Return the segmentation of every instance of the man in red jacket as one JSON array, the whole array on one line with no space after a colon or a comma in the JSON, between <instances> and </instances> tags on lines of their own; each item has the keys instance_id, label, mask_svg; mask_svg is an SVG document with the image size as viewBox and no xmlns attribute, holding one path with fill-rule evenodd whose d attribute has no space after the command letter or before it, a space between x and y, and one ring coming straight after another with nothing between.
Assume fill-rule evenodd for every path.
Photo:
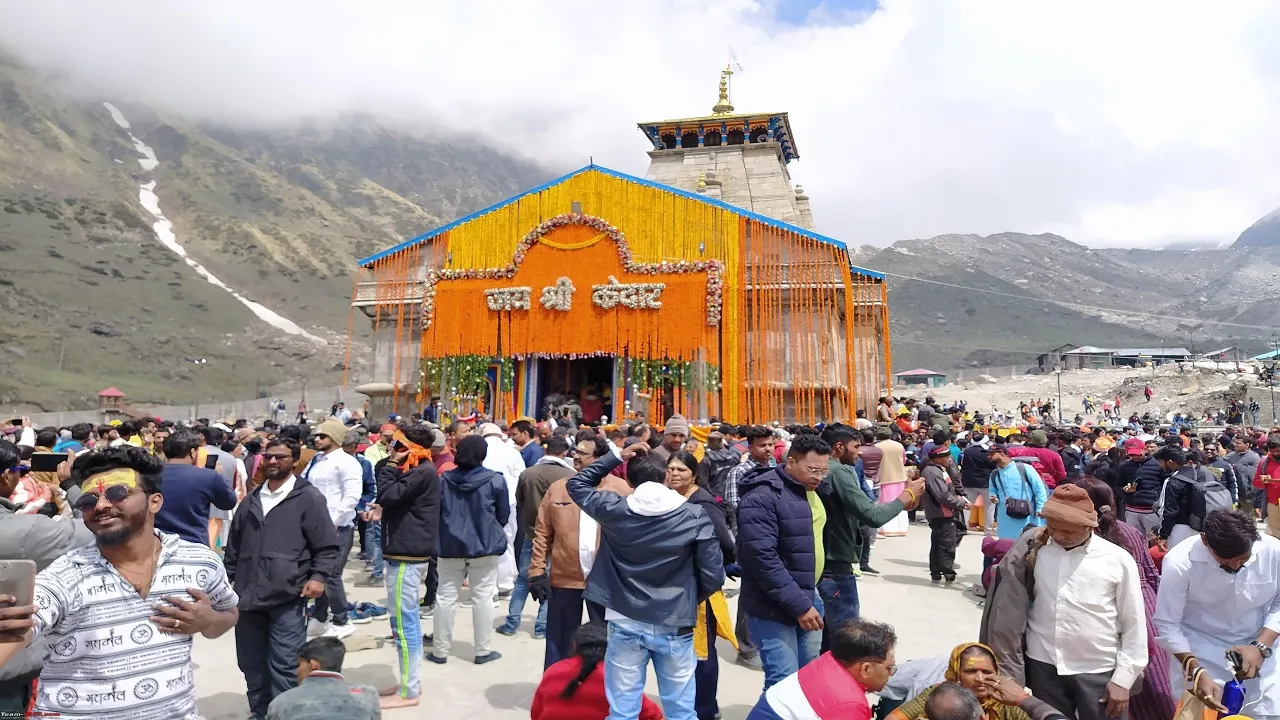
<instances>
[{"instance_id":1,"label":"man in red jacket","mask_svg":"<svg viewBox=\"0 0 1280 720\"><path fill-rule=\"evenodd\" d=\"M1010 445L1008 449L1010 458L1025 457L1034 458L1033 464L1049 490L1055 489L1056 485L1066 480L1066 471L1061 456L1055 451L1047 448L1048 439L1045 430L1038 429L1031 432L1023 446Z\"/></svg>"},{"instance_id":2,"label":"man in red jacket","mask_svg":"<svg viewBox=\"0 0 1280 720\"><path fill-rule=\"evenodd\" d=\"M1266 446L1267 454L1259 464L1253 483L1253 487L1265 490L1267 508L1264 514L1266 518L1267 532L1274 537L1280 537L1280 438L1272 438L1267 441Z\"/></svg>"}]
</instances>

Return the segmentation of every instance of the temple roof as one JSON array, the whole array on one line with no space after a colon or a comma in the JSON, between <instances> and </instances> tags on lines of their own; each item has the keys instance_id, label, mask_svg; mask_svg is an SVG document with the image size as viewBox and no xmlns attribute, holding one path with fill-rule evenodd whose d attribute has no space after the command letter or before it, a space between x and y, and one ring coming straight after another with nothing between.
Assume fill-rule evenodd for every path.
<instances>
[{"instance_id":1,"label":"temple roof","mask_svg":"<svg viewBox=\"0 0 1280 720\"><path fill-rule=\"evenodd\" d=\"M700 126L709 128L718 127L723 124L729 126L740 124L744 121L750 121L751 126L766 125L775 118L783 131L787 146L785 154L788 162L799 158L787 112L756 113L738 113L722 115L713 114L702 116L651 121L637 123L637 127L643 131L648 139L653 140L662 129L679 127L691 130L696 129ZM709 151L715 148L698 148ZM718 147L733 147L726 144Z\"/></svg>"},{"instance_id":2,"label":"temple roof","mask_svg":"<svg viewBox=\"0 0 1280 720\"><path fill-rule=\"evenodd\" d=\"M683 198L708 204L767 225L803 236L842 249L848 257L848 245L842 241L732 205L721 200L690 192L593 164L579 169L483 209L465 216L425 233L406 240L392 247L357 261L361 267L367 267L380 260L408 248L428 241L441 234L482 216L512 204L527 196L564 182L583 173L594 172L605 174L634 184L655 188ZM875 279L884 279L885 274L851 265L851 271Z\"/></svg>"}]
</instances>

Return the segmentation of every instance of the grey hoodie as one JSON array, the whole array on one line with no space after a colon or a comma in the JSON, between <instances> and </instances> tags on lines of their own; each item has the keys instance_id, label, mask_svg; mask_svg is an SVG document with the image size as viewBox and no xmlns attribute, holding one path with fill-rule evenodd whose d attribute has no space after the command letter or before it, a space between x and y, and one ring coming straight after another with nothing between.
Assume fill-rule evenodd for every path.
<instances>
[{"instance_id":1,"label":"grey hoodie","mask_svg":"<svg viewBox=\"0 0 1280 720\"><path fill-rule=\"evenodd\" d=\"M0 559L27 559L35 561L38 571L42 570L58 558L70 551L94 542L95 538L81 520L54 519L40 514L15 514L13 506L8 500L0 498ZM7 663L0 667L0 683L40 672L47 649L47 641L41 637L19 652Z\"/></svg>"}]
</instances>

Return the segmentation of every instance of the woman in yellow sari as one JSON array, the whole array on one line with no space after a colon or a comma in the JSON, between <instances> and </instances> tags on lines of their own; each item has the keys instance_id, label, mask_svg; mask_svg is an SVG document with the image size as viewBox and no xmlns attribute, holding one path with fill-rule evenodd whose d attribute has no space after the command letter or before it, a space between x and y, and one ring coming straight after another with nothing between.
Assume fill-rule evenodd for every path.
<instances>
[{"instance_id":1,"label":"woman in yellow sari","mask_svg":"<svg viewBox=\"0 0 1280 720\"><path fill-rule=\"evenodd\" d=\"M946 682L958 684L974 693L980 702L984 712L984 720L1064 720L1064 716L1049 704L1033 697L1013 679L999 674L994 652L985 645L971 641L953 648L945 675ZM889 713L886 720L919 720L925 717L925 706L930 696L940 685L934 685Z\"/></svg>"},{"instance_id":2,"label":"woman in yellow sari","mask_svg":"<svg viewBox=\"0 0 1280 720\"><path fill-rule=\"evenodd\" d=\"M698 614L694 634L694 647L698 660L695 670L695 711L699 720L711 720L720 716L716 697L718 686L718 658L715 647L717 636L726 639L737 649L737 643L727 602L722 592L718 591L703 604L703 611ZM735 562L734 539L728 527L722 506L708 491L697 484L699 463L692 453L685 450L678 450L669 455L665 485L685 496L687 502L699 504L712 522L721 546L726 567Z\"/></svg>"}]
</instances>

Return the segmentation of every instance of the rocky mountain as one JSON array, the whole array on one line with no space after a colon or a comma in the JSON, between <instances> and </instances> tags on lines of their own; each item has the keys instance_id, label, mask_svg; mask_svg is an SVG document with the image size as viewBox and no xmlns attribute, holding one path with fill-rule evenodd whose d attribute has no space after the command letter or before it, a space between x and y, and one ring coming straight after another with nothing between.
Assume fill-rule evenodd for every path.
<instances>
[{"instance_id":1,"label":"rocky mountain","mask_svg":"<svg viewBox=\"0 0 1280 720\"><path fill-rule=\"evenodd\" d=\"M1261 353L1271 336L1265 329L1209 323L1205 320L1254 326L1280 325L1280 248L1235 248L1215 250L1094 250L1054 235L999 234L987 236L953 235L898 242L887 248L863 247L855 253L855 264L890 274L889 297L895 368L929 367L940 370L989 366L1035 366L1037 355L1064 344L1123 347L1180 346L1201 352L1232 344Z\"/></svg>"},{"instance_id":2,"label":"rocky mountain","mask_svg":"<svg viewBox=\"0 0 1280 720\"><path fill-rule=\"evenodd\" d=\"M56 83L0 54L0 313L0 408L56 411L93 404L96 391L114 384L136 402L184 402L251 397L256 389L295 387L305 378L315 386L341 382L355 259L549 179L554 173L494 150L475 138L408 134L357 116L328 127L303 127L267 132L206 125L129 103L127 98L74 98L57 93ZM354 366L368 355L359 343L351 353ZM159 220L171 223L171 235L157 234ZM313 338L280 329L294 323ZM274 325L261 319L273 313L286 321ZM209 276L237 292L241 299L210 281ZM367 328L357 321L357 343Z\"/></svg>"},{"instance_id":3,"label":"rocky mountain","mask_svg":"<svg viewBox=\"0 0 1280 720\"><path fill-rule=\"evenodd\" d=\"M1263 217L1240 234L1232 247L1238 249L1260 247L1280 247L1280 208Z\"/></svg>"}]
</instances>

